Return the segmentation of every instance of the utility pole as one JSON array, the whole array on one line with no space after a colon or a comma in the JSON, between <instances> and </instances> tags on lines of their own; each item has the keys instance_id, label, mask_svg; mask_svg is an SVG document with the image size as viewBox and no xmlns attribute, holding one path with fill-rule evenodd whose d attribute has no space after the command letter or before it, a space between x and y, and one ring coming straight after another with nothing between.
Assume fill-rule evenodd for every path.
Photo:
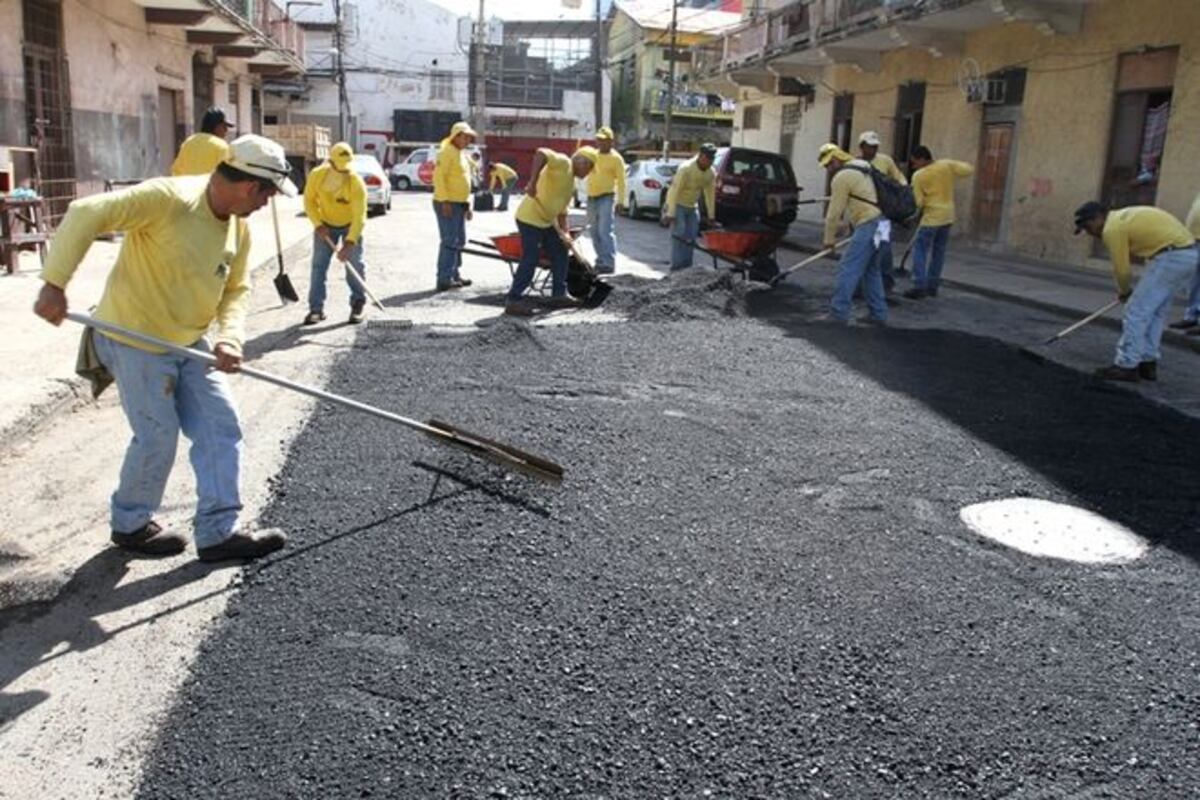
<instances>
[{"instance_id":1,"label":"utility pole","mask_svg":"<svg viewBox=\"0 0 1200 800\"><path fill-rule=\"evenodd\" d=\"M670 42L668 54L669 63L666 105L664 123L663 160L669 159L671 137L672 113L675 91L676 64L677 26L677 11L680 0L672 0L672 11L670 33Z\"/></svg>"},{"instance_id":2,"label":"utility pole","mask_svg":"<svg viewBox=\"0 0 1200 800\"><path fill-rule=\"evenodd\" d=\"M604 123L603 77L604 65L604 26L601 13L601 0L596 0L595 16L596 26L596 40L594 49L595 67L595 100L594 105L595 127L597 131Z\"/></svg>"},{"instance_id":3,"label":"utility pole","mask_svg":"<svg viewBox=\"0 0 1200 800\"><path fill-rule=\"evenodd\" d=\"M338 141L346 141L346 112L348 104L346 89L346 79L343 54L344 46L344 35L342 25L342 19L341 0L333 0L333 8L335 16L334 37L334 77L338 92Z\"/></svg>"},{"instance_id":4,"label":"utility pole","mask_svg":"<svg viewBox=\"0 0 1200 800\"><path fill-rule=\"evenodd\" d=\"M487 101L486 94L486 64L485 49L487 32L486 28L485 5L485 0L480 0L473 45L472 72L472 82L474 86L474 94L473 111L471 123L477 134L477 143L483 145L486 136L485 129Z\"/></svg>"}]
</instances>

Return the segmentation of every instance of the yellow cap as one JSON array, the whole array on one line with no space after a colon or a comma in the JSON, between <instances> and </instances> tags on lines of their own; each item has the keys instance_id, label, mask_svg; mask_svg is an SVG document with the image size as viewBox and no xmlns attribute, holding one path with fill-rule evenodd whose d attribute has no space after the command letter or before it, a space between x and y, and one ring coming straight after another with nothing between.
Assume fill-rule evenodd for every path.
<instances>
[{"instance_id":1,"label":"yellow cap","mask_svg":"<svg viewBox=\"0 0 1200 800\"><path fill-rule=\"evenodd\" d=\"M584 158L594 165L597 161L600 152L595 148L591 146L584 146L577 149L572 156L572 159L580 157Z\"/></svg>"},{"instance_id":2,"label":"yellow cap","mask_svg":"<svg viewBox=\"0 0 1200 800\"><path fill-rule=\"evenodd\" d=\"M818 159L819 165L823 167L827 166L831 160L835 158L840 161L845 162L852 160L852 156L837 145L832 143L828 143L821 146L819 150Z\"/></svg>"},{"instance_id":3,"label":"yellow cap","mask_svg":"<svg viewBox=\"0 0 1200 800\"><path fill-rule=\"evenodd\" d=\"M597 131L595 139L600 140L614 140L614 134L611 128L607 126L603 126Z\"/></svg>"},{"instance_id":4,"label":"yellow cap","mask_svg":"<svg viewBox=\"0 0 1200 800\"><path fill-rule=\"evenodd\" d=\"M338 142L330 148L329 160L335 168L345 171L353 160L354 153L350 145L345 142Z\"/></svg>"},{"instance_id":5,"label":"yellow cap","mask_svg":"<svg viewBox=\"0 0 1200 800\"><path fill-rule=\"evenodd\" d=\"M465 134L474 138L477 138L477 134L466 121L460 121L453 124L448 137L452 139L452 138L460 134Z\"/></svg>"}]
</instances>

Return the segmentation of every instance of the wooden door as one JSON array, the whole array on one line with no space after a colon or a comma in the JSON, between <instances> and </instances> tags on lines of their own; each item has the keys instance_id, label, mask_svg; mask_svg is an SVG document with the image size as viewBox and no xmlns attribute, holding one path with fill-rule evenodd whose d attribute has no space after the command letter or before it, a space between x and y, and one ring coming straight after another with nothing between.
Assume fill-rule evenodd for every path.
<instances>
[{"instance_id":1,"label":"wooden door","mask_svg":"<svg viewBox=\"0 0 1200 800\"><path fill-rule=\"evenodd\" d=\"M977 180L974 227L977 236L980 240L995 242L1000 241L1011 154L1015 127L1012 123L985 124Z\"/></svg>"}]
</instances>

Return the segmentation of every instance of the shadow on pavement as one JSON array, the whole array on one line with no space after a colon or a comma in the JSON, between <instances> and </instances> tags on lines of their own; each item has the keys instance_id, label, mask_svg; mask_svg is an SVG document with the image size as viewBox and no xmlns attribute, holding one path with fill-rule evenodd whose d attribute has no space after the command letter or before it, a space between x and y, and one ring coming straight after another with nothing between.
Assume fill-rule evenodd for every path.
<instances>
[{"instance_id":1,"label":"shadow on pavement","mask_svg":"<svg viewBox=\"0 0 1200 800\"><path fill-rule=\"evenodd\" d=\"M890 390L907 395L984 442L1002 450L1079 498L1086 506L1154 541L1200 562L1200 485L1196 478L1194 443L1200 441L1200 422L1139 395L1053 363L1039 364L1021 356L1019 349L999 341L963 332L931 329L873 329L807 324L799 320L797 312L815 310L792 292L762 292L748 296L748 314L783 330L787 335L807 340L860 374Z\"/></svg>"}]
</instances>

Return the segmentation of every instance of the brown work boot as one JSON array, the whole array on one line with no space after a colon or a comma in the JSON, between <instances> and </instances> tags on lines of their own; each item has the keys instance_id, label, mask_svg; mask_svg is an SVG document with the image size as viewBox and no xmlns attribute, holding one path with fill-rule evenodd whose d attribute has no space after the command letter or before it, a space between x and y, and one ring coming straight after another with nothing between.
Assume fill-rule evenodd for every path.
<instances>
[{"instance_id":1,"label":"brown work boot","mask_svg":"<svg viewBox=\"0 0 1200 800\"><path fill-rule=\"evenodd\" d=\"M1139 368L1126 368L1115 365L1099 368L1095 370L1095 376L1104 380L1122 382L1140 382Z\"/></svg>"},{"instance_id":2,"label":"brown work boot","mask_svg":"<svg viewBox=\"0 0 1200 800\"><path fill-rule=\"evenodd\" d=\"M1152 382L1157 380L1157 361L1144 361L1139 364L1137 368L1139 379Z\"/></svg>"},{"instance_id":3,"label":"brown work boot","mask_svg":"<svg viewBox=\"0 0 1200 800\"><path fill-rule=\"evenodd\" d=\"M506 305L504 311L504 315L523 317L531 317L535 314L534 309L526 300L510 300Z\"/></svg>"},{"instance_id":4,"label":"brown work boot","mask_svg":"<svg viewBox=\"0 0 1200 800\"><path fill-rule=\"evenodd\" d=\"M581 301L573 297L569 295L552 296L543 300L542 304L549 308L556 309L579 307Z\"/></svg>"},{"instance_id":5,"label":"brown work boot","mask_svg":"<svg viewBox=\"0 0 1200 800\"><path fill-rule=\"evenodd\" d=\"M167 532L156 522L152 520L136 531L127 533L112 531L110 541L120 548L145 555L158 556L167 556L182 553L186 548L186 540L181 535Z\"/></svg>"},{"instance_id":6,"label":"brown work boot","mask_svg":"<svg viewBox=\"0 0 1200 800\"><path fill-rule=\"evenodd\" d=\"M216 562L228 560L249 560L258 558L280 549L286 544L286 536L280 528L268 528L253 533L237 532L218 544L198 549L198 559L204 562Z\"/></svg>"},{"instance_id":7,"label":"brown work boot","mask_svg":"<svg viewBox=\"0 0 1200 800\"><path fill-rule=\"evenodd\" d=\"M310 311L303 320L302 324L306 326L314 325L325 320L326 318L325 314L321 311Z\"/></svg>"}]
</instances>

